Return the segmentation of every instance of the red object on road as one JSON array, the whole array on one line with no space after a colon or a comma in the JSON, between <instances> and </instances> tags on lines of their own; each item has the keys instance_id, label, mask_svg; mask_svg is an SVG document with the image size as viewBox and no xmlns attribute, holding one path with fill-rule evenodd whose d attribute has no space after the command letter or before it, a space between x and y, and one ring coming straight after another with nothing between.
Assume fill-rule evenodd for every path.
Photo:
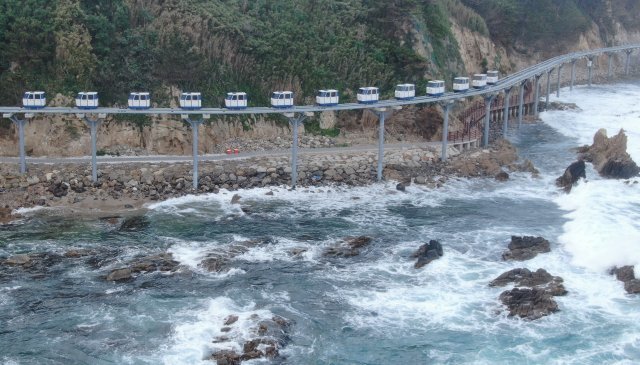
<instances>
[{"instance_id":1,"label":"red object on road","mask_svg":"<svg viewBox=\"0 0 640 365\"><path fill-rule=\"evenodd\" d=\"M232 150L230 148L226 150L227 155L228 154L232 154Z\"/></svg>"},{"instance_id":2,"label":"red object on road","mask_svg":"<svg viewBox=\"0 0 640 365\"><path fill-rule=\"evenodd\" d=\"M237 148L235 148L234 151L235 154L239 154L239 149Z\"/></svg>"}]
</instances>

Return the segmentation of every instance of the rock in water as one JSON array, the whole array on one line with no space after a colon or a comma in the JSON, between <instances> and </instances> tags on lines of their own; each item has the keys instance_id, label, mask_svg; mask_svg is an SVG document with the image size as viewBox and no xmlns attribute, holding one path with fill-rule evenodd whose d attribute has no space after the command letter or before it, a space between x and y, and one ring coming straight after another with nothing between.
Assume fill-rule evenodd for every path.
<instances>
[{"instance_id":1,"label":"rock in water","mask_svg":"<svg viewBox=\"0 0 640 365\"><path fill-rule=\"evenodd\" d=\"M399 191L403 191L403 193L406 189L405 185L403 183L399 183L396 185L396 189Z\"/></svg>"},{"instance_id":2,"label":"rock in water","mask_svg":"<svg viewBox=\"0 0 640 365\"><path fill-rule=\"evenodd\" d=\"M632 266L624 266L620 268L615 267L609 271L610 274L615 275L618 280L624 282L624 287L628 294L640 294L640 280L635 278L634 267Z\"/></svg>"},{"instance_id":3,"label":"rock in water","mask_svg":"<svg viewBox=\"0 0 640 365\"><path fill-rule=\"evenodd\" d=\"M123 268L114 270L110 273L109 273L106 279L108 281L123 281L128 280L132 278L132 270L128 268Z\"/></svg>"},{"instance_id":4,"label":"rock in water","mask_svg":"<svg viewBox=\"0 0 640 365\"><path fill-rule=\"evenodd\" d=\"M420 268L439 258L443 255L443 249L441 244L436 240L430 240L430 242L419 247L419 249L411 255L411 258L418 258L413 268Z\"/></svg>"},{"instance_id":5,"label":"rock in water","mask_svg":"<svg viewBox=\"0 0 640 365\"><path fill-rule=\"evenodd\" d=\"M601 129L594 135L593 144L587 150L584 155L586 160L593 163L594 167L600 175L607 178L620 179L627 179L638 175L640 169L627 152L627 138L622 128L617 135L610 138L607 137L607 133L605 129Z\"/></svg>"},{"instance_id":6,"label":"rock in water","mask_svg":"<svg viewBox=\"0 0 640 365\"><path fill-rule=\"evenodd\" d=\"M508 246L509 251L504 252L502 256L504 260L514 260L521 261L528 260L534 257L539 253L543 253L550 252L550 242L541 237L525 236L524 237L512 236L511 241Z\"/></svg>"},{"instance_id":7,"label":"rock in water","mask_svg":"<svg viewBox=\"0 0 640 365\"><path fill-rule=\"evenodd\" d=\"M586 178L585 163L582 159L573 163L567 168L562 176L556 179L556 185L564 189L566 193L570 192L571 188L577 183L580 178Z\"/></svg>"},{"instance_id":8,"label":"rock in water","mask_svg":"<svg viewBox=\"0 0 640 365\"><path fill-rule=\"evenodd\" d=\"M547 293L544 289L532 288L534 289L524 288L516 288L503 292L500 296L500 300L509 308L509 316L518 316L525 319L534 320L558 311L558 306L551 294Z\"/></svg>"},{"instance_id":9,"label":"rock in water","mask_svg":"<svg viewBox=\"0 0 640 365\"><path fill-rule=\"evenodd\" d=\"M239 204L239 202L241 198L241 196L237 194L234 194L231 200L231 204Z\"/></svg>"},{"instance_id":10,"label":"rock in water","mask_svg":"<svg viewBox=\"0 0 640 365\"><path fill-rule=\"evenodd\" d=\"M500 171L495 177L496 180L499 181L506 181L509 179L509 175L507 172L503 171Z\"/></svg>"}]
</instances>

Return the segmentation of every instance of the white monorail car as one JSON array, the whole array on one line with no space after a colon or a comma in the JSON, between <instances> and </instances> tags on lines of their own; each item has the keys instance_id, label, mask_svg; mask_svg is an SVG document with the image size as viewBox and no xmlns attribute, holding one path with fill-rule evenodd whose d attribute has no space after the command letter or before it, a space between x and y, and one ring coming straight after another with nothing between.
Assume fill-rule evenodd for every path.
<instances>
[{"instance_id":1,"label":"white monorail car","mask_svg":"<svg viewBox=\"0 0 640 365\"><path fill-rule=\"evenodd\" d=\"M247 104L248 98L246 92L228 92L225 98L225 107L229 109L243 109L247 108Z\"/></svg>"},{"instance_id":2,"label":"white monorail car","mask_svg":"<svg viewBox=\"0 0 640 365\"><path fill-rule=\"evenodd\" d=\"M357 102L363 104L367 104L374 103L378 102L379 98L379 89L376 87L362 87L358 89L357 96Z\"/></svg>"},{"instance_id":3,"label":"white monorail car","mask_svg":"<svg viewBox=\"0 0 640 365\"><path fill-rule=\"evenodd\" d=\"M150 109L150 92L130 92L128 100L128 107L131 109Z\"/></svg>"},{"instance_id":4,"label":"white monorail car","mask_svg":"<svg viewBox=\"0 0 640 365\"><path fill-rule=\"evenodd\" d=\"M439 96L444 94L445 92L445 82L441 80L434 80L432 81L428 81L427 83L426 90L426 94L429 96Z\"/></svg>"},{"instance_id":5,"label":"white monorail car","mask_svg":"<svg viewBox=\"0 0 640 365\"><path fill-rule=\"evenodd\" d=\"M467 77L455 77L453 81L453 91L456 92L465 92L469 90L469 78Z\"/></svg>"},{"instance_id":6,"label":"white monorail car","mask_svg":"<svg viewBox=\"0 0 640 365\"><path fill-rule=\"evenodd\" d=\"M415 85L413 84L398 84L395 89L394 95L396 99L402 100L406 100L413 99L415 96Z\"/></svg>"},{"instance_id":7,"label":"white monorail car","mask_svg":"<svg viewBox=\"0 0 640 365\"><path fill-rule=\"evenodd\" d=\"M179 101L180 108L190 110L200 109L202 106L202 97L200 92L182 92Z\"/></svg>"},{"instance_id":8,"label":"white monorail car","mask_svg":"<svg viewBox=\"0 0 640 365\"><path fill-rule=\"evenodd\" d=\"M487 71L487 76L486 83L492 85L497 84L499 80L499 71L491 70L489 71Z\"/></svg>"},{"instance_id":9,"label":"white monorail car","mask_svg":"<svg viewBox=\"0 0 640 365\"><path fill-rule=\"evenodd\" d=\"M44 108L46 105L46 95L44 91L26 91L23 96L23 108L34 109Z\"/></svg>"},{"instance_id":10,"label":"white monorail car","mask_svg":"<svg viewBox=\"0 0 640 365\"><path fill-rule=\"evenodd\" d=\"M472 80L472 87L477 89L481 89L487 86L487 75L485 74L474 74Z\"/></svg>"},{"instance_id":11,"label":"white monorail car","mask_svg":"<svg viewBox=\"0 0 640 365\"><path fill-rule=\"evenodd\" d=\"M328 89L326 90L318 90L316 94L316 104L320 106L335 106L339 104L339 92L334 89Z\"/></svg>"},{"instance_id":12,"label":"white monorail car","mask_svg":"<svg viewBox=\"0 0 640 365\"><path fill-rule=\"evenodd\" d=\"M77 108L82 109L94 109L98 108L99 104L99 98L97 92L79 92L76 97L75 102Z\"/></svg>"},{"instance_id":13,"label":"white monorail car","mask_svg":"<svg viewBox=\"0 0 640 365\"><path fill-rule=\"evenodd\" d=\"M289 108L293 106L293 100L294 96L292 91L276 91L271 94L271 103L272 107L277 108Z\"/></svg>"}]
</instances>

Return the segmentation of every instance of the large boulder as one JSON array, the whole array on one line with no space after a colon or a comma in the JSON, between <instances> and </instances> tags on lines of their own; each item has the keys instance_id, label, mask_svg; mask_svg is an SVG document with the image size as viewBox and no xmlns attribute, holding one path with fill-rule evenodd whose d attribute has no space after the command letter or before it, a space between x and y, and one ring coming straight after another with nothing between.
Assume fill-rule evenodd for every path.
<instances>
[{"instance_id":1,"label":"large boulder","mask_svg":"<svg viewBox=\"0 0 640 365\"><path fill-rule=\"evenodd\" d=\"M521 261L528 260L534 257L539 253L543 253L550 252L550 242L542 237L525 236L521 237L517 236L512 236L511 241L508 246L509 251L504 252L502 256L503 260L514 260Z\"/></svg>"},{"instance_id":2,"label":"large boulder","mask_svg":"<svg viewBox=\"0 0 640 365\"><path fill-rule=\"evenodd\" d=\"M516 288L506 291L500 294L500 299L504 305L508 307L510 317L517 316L530 320L534 320L558 311L558 306L550 293L543 289L535 288Z\"/></svg>"},{"instance_id":3,"label":"large boulder","mask_svg":"<svg viewBox=\"0 0 640 365\"><path fill-rule=\"evenodd\" d=\"M133 278L132 274L132 270L129 268L121 268L119 269L112 270L107 276L106 279L108 281L127 281L132 279Z\"/></svg>"},{"instance_id":4,"label":"large boulder","mask_svg":"<svg viewBox=\"0 0 640 365\"><path fill-rule=\"evenodd\" d=\"M601 129L594 135L593 144L584 152L584 158L593 164L595 169L602 177L617 179L627 179L638 175L640 169L627 152L627 137L621 128L618 134L610 138L607 137L607 133L605 129Z\"/></svg>"},{"instance_id":5,"label":"large boulder","mask_svg":"<svg viewBox=\"0 0 640 365\"><path fill-rule=\"evenodd\" d=\"M333 246L326 249L324 253L325 256L344 257L351 257L359 255L362 247L366 246L370 243L372 239L366 236L359 236L357 237L347 237L341 242Z\"/></svg>"},{"instance_id":6,"label":"large boulder","mask_svg":"<svg viewBox=\"0 0 640 365\"><path fill-rule=\"evenodd\" d=\"M567 292L563 285L563 279L557 276L553 276L543 269L538 269L537 271L533 272L525 268L516 268L502 274L497 278L490 282L489 286L494 287L500 287L512 283L516 286L521 287L535 287L543 289L553 296L558 296L565 295Z\"/></svg>"},{"instance_id":7,"label":"large boulder","mask_svg":"<svg viewBox=\"0 0 640 365\"><path fill-rule=\"evenodd\" d=\"M572 188L576 184L580 178L586 178L586 168L585 163L582 159L572 163L565 171L563 175L556 179L556 185L564 189L564 191L568 193Z\"/></svg>"},{"instance_id":8,"label":"large boulder","mask_svg":"<svg viewBox=\"0 0 640 365\"><path fill-rule=\"evenodd\" d=\"M420 268L439 258L443 255L443 250L442 246L439 241L435 240L430 240L428 244L424 244L420 246L418 250L411 255L411 258L418 258L413 268Z\"/></svg>"},{"instance_id":9,"label":"large boulder","mask_svg":"<svg viewBox=\"0 0 640 365\"><path fill-rule=\"evenodd\" d=\"M640 294L640 280L635 278L634 267L632 266L624 266L620 268L615 267L609 271L610 274L615 275L618 280L623 282L625 290L630 294Z\"/></svg>"}]
</instances>

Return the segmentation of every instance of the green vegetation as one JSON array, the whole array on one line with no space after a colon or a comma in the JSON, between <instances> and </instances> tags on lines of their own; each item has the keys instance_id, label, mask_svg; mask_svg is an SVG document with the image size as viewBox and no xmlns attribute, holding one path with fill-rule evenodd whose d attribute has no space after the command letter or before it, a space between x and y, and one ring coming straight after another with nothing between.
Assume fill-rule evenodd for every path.
<instances>
[{"instance_id":1,"label":"green vegetation","mask_svg":"<svg viewBox=\"0 0 640 365\"><path fill-rule=\"evenodd\" d=\"M340 128L335 128L321 129L319 119L313 118L304 123L305 132L314 135L324 136L331 137L337 137L340 133Z\"/></svg>"},{"instance_id":2,"label":"green vegetation","mask_svg":"<svg viewBox=\"0 0 640 365\"><path fill-rule=\"evenodd\" d=\"M465 71L451 27L451 19L476 33L487 34L507 46L542 47L572 40L591 25L591 18L605 25L603 0L250 0L151 0L142 2L127 0L3 0L0 4L0 90L0 104L17 105L24 90L46 90L51 97L57 93L71 95L80 90L98 90L103 105L125 105L128 92L146 90L152 92L152 101L159 105L168 105L175 89L202 92L206 106L221 106L225 92L242 90L249 93L249 105L267 105L271 90L286 89L296 92L296 103L311 103L316 89L335 88L341 90L343 101L352 101L359 86L379 86L384 97L390 96L396 82L413 82L421 89L429 78L451 79L454 75ZM636 17L640 7L637 0L613 1L613 13L626 25L638 27ZM135 119L135 124L142 128L149 122Z\"/></svg>"},{"instance_id":3,"label":"green vegetation","mask_svg":"<svg viewBox=\"0 0 640 365\"><path fill-rule=\"evenodd\" d=\"M591 19L578 5L576 0L462 0L462 2L472 8L484 18L492 38L505 46L519 45L530 48L545 48L562 45L577 40L580 34L588 29L591 24Z\"/></svg>"}]
</instances>

